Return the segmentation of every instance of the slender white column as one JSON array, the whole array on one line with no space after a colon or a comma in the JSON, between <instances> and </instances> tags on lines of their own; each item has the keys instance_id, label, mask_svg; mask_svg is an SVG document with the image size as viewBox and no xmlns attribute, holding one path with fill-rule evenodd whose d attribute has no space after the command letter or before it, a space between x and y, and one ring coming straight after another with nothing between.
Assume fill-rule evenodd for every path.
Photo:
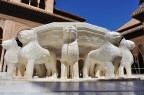
<instances>
[{"instance_id":1,"label":"slender white column","mask_svg":"<svg viewBox=\"0 0 144 95\"><path fill-rule=\"evenodd\" d=\"M37 0L37 7L39 7L40 1L41 0Z\"/></svg>"},{"instance_id":2,"label":"slender white column","mask_svg":"<svg viewBox=\"0 0 144 95\"><path fill-rule=\"evenodd\" d=\"M31 4L31 0L29 0L29 6Z\"/></svg>"}]
</instances>

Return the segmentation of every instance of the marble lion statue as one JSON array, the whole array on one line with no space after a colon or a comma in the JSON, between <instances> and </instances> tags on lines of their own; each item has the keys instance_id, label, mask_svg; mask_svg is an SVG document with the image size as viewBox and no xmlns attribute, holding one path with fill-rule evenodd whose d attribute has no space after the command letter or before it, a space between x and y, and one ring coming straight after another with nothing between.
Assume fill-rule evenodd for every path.
<instances>
[{"instance_id":1,"label":"marble lion statue","mask_svg":"<svg viewBox=\"0 0 144 95\"><path fill-rule=\"evenodd\" d=\"M63 35L63 44L62 48L61 61L62 65L61 66L61 78L63 78L67 79L67 76L73 78L79 78L78 65L79 55L79 51L77 39L77 28L75 26L72 25L64 27L63 32L64 30ZM70 74L72 75L69 75Z\"/></svg>"},{"instance_id":2,"label":"marble lion statue","mask_svg":"<svg viewBox=\"0 0 144 95\"><path fill-rule=\"evenodd\" d=\"M119 46L122 56L121 65L120 63L119 72L119 77L124 77L124 68L125 68L127 73L127 77L130 78L135 77L133 76L132 75L131 70L131 66L134 62L134 59L132 54L130 50L134 48L135 47L135 43L132 41L128 40L127 41L124 37L120 43L120 46Z\"/></svg>"},{"instance_id":3,"label":"marble lion statue","mask_svg":"<svg viewBox=\"0 0 144 95\"><path fill-rule=\"evenodd\" d=\"M103 44L102 45L99 49L93 50L89 52L86 58L86 62L84 63L83 72L83 76L84 78L88 78L89 77L88 75L89 69L92 64L93 68L96 63L97 65L103 67L106 71L106 75L105 73L106 78L114 78L114 72L118 73L116 72L118 72L118 68L120 64L119 65L121 58L121 54L120 49L116 46L112 44L113 42L111 41L115 41L119 42L122 38L123 37L119 34L121 33L113 32L107 32L105 35ZM105 69L104 67L105 65Z\"/></svg>"},{"instance_id":4,"label":"marble lion statue","mask_svg":"<svg viewBox=\"0 0 144 95\"><path fill-rule=\"evenodd\" d=\"M22 65L23 63L26 64L25 78L31 79L33 75L33 73L34 65L41 64L43 64L44 63L46 67L47 71L50 71L49 69L51 69L52 73L52 77L56 78L57 76L56 63L51 63L50 60L51 60L50 57L50 52L48 50L41 47L38 42L37 33L36 33L32 30L23 30L19 32L18 37L19 41L23 44L23 46L20 51L19 54L19 61L20 59L19 63L20 61ZM48 73L50 72L46 72Z\"/></svg>"},{"instance_id":5,"label":"marble lion statue","mask_svg":"<svg viewBox=\"0 0 144 95\"><path fill-rule=\"evenodd\" d=\"M17 44L16 40L13 38L14 39L10 39L8 40L2 41L2 46L5 50L6 48L6 52L4 56L4 65L5 63L8 67L7 70L7 74L6 75L8 76L5 76L9 79L13 79L15 77L16 71L17 66L18 68L18 77L21 77L20 69L20 65L18 63L18 54L20 50L20 48Z\"/></svg>"}]
</instances>

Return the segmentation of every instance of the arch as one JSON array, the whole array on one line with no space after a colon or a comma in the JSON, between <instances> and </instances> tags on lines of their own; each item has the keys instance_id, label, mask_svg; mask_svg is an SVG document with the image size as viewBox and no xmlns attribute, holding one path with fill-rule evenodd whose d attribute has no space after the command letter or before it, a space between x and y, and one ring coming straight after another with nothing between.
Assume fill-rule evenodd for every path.
<instances>
[{"instance_id":1,"label":"arch","mask_svg":"<svg viewBox=\"0 0 144 95\"><path fill-rule=\"evenodd\" d=\"M4 57L1 57L2 55L2 50L3 50L1 45L0 46L0 56L0 60L2 63L0 63L0 68L1 72L4 64L3 63L2 60L4 59L1 59L2 58ZM0 45L1 43L2 43L3 35L3 30L0 26Z\"/></svg>"},{"instance_id":2,"label":"arch","mask_svg":"<svg viewBox=\"0 0 144 95\"><path fill-rule=\"evenodd\" d=\"M137 45L139 51L138 54L138 58L140 71L141 74L144 74L144 69L143 71L144 67L144 47L142 43L141 43Z\"/></svg>"},{"instance_id":3,"label":"arch","mask_svg":"<svg viewBox=\"0 0 144 95\"><path fill-rule=\"evenodd\" d=\"M39 7L39 8L44 9L45 9L45 0L40 0Z\"/></svg>"},{"instance_id":4,"label":"arch","mask_svg":"<svg viewBox=\"0 0 144 95\"><path fill-rule=\"evenodd\" d=\"M0 43L1 44L2 43L3 35L3 30L0 26ZM1 57L2 50L2 46L0 45L0 55Z\"/></svg>"},{"instance_id":5,"label":"arch","mask_svg":"<svg viewBox=\"0 0 144 95\"><path fill-rule=\"evenodd\" d=\"M3 30L0 26L0 39L4 38L3 37Z\"/></svg>"},{"instance_id":6,"label":"arch","mask_svg":"<svg viewBox=\"0 0 144 95\"><path fill-rule=\"evenodd\" d=\"M37 7L38 5L38 4L37 0L31 0L30 5Z\"/></svg>"},{"instance_id":7,"label":"arch","mask_svg":"<svg viewBox=\"0 0 144 95\"><path fill-rule=\"evenodd\" d=\"M144 62L141 52L139 52L138 55L139 66L140 70L140 74L144 74L144 69L143 71L144 67Z\"/></svg>"},{"instance_id":8,"label":"arch","mask_svg":"<svg viewBox=\"0 0 144 95\"><path fill-rule=\"evenodd\" d=\"M36 0L21 0L21 2L32 6L38 7L39 5L39 8L44 9L45 9L45 0L40 0L40 2L39 2ZM38 3L39 3L39 4L38 5Z\"/></svg>"},{"instance_id":9,"label":"arch","mask_svg":"<svg viewBox=\"0 0 144 95\"><path fill-rule=\"evenodd\" d=\"M134 62L131 66L132 70L132 74L139 74L140 73L140 69L137 68L139 68L139 64L138 55L136 53L135 55L132 53L134 60Z\"/></svg>"},{"instance_id":10,"label":"arch","mask_svg":"<svg viewBox=\"0 0 144 95\"><path fill-rule=\"evenodd\" d=\"M138 44L137 46L139 51L142 55L143 58L144 56L144 48L143 44Z\"/></svg>"},{"instance_id":11,"label":"arch","mask_svg":"<svg viewBox=\"0 0 144 95\"><path fill-rule=\"evenodd\" d=\"M22 3L29 4L29 0L21 0Z\"/></svg>"}]
</instances>

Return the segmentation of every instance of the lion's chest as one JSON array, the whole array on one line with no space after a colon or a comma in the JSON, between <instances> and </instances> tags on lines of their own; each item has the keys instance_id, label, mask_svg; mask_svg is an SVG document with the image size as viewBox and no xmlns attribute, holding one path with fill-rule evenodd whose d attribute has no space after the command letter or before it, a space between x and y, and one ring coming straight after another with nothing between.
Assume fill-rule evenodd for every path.
<instances>
[{"instance_id":1,"label":"lion's chest","mask_svg":"<svg viewBox=\"0 0 144 95\"><path fill-rule=\"evenodd\" d=\"M8 50L5 55L4 58L7 64L8 63L18 63L18 52L19 50L16 51L16 50L11 51L13 50Z\"/></svg>"},{"instance_id":2,"label":"lion's chest","mask_svg":"<svg viewBox=\"0 0 144 95\"><path fill-rule=\"evenodd\" d=\"M76 41L70 44L64 44L62 48L62 60L61 58L62 61L72 64L70 63L74 63L78 60L79 56L79 51L77 42Z\"/></svg>"},{"instance_id":3,"label":"lion's chest","mask_svg":"<svg viewBox=\"0 0 144 95\"><path fill-rule=\"evenodd\" d=\"M122 58L121 62L126 64L126 62L129 63L133 63L134 59L133 61L133 56L131 52L129 52L131 51L126 48L120 48L122 54Z\"/></svg>"}]
</instances>

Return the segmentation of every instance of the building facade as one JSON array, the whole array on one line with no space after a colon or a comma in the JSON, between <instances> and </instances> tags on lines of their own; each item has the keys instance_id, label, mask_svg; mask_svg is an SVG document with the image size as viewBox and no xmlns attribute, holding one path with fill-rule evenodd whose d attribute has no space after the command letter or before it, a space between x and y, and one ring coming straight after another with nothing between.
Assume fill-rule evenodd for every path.
<instances>
[{"instance_id":1,"label":"building facade","mask_svg":"<svg viewBox=\"0 0 144 95\"><path fill-rule=\"evenodd\" d=\"M117 30L117 32L120 32L126 39L131 40L135 42L136 46L132 51L132 52L134 56L135 62L132 66L133 73L137 73L141 74L144 73L144 60L143 62L144 58L144 1L142 4L142 1L140 5L132 14L132 19L124 25Z\"/></svg>"}]
</instances>

